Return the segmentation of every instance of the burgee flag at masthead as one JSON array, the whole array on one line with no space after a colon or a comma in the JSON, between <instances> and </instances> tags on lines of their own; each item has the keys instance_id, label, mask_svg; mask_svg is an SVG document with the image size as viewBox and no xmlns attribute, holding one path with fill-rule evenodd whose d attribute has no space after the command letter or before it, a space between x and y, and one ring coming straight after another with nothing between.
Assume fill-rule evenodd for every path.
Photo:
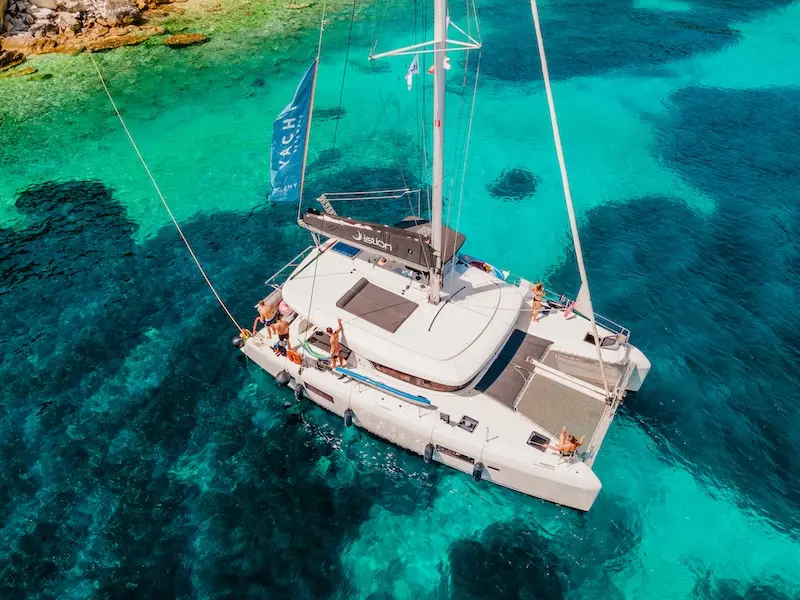
<instances>
[{"instance_id":1,"label":"burgee flag at masthead","mask_svg":"<svg viewBox=\"0 0 800 600\"><path fill-rule=\"evenodd\" d=\"M408 90L411 91L413 83L413 76L419 74L419 55L417 54L414 58L407 72L406 77L406 81L408 86Z\"/></svg>"}]
</instances>

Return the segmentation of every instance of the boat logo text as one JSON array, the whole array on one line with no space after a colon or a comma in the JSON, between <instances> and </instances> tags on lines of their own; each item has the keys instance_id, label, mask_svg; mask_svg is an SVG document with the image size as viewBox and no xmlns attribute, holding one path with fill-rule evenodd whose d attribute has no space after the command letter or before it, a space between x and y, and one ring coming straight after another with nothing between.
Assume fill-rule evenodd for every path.
<instances>
[{"instance_id":1,"label":"boat logo text","mask_svg":"<svg viewBox=\"0 0 800 600\"><path fill-rule=\"evenodd\" d=\"M377 238L369 236L365 236L359 231L352 237L356 241L362 241L366 244L379 247L384 250L392 251L392 245L381 240Z\"/></svg>"}]
</instances>

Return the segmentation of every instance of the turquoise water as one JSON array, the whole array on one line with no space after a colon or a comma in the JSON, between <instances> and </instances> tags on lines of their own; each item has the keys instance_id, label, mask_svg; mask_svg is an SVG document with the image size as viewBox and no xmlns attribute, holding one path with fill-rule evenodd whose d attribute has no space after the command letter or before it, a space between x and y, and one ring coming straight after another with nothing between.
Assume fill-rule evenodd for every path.
<instances>
[{"instance_id":1,"label":"turquoise water","mask_svg":"<svg viewBox=\"0 0 800 600\"><path fill-rule=\"evenodd\" d=\"M0 309L1 313L0 422L0 598L324 598L797 598L800 594L800 463L794 445L800 425L796 396L800 332L800 213L794 196L800 187L800 4L785 2L568 1L543 3L541 11L565 149L597 311L626 324L655 367L643 391L628 398L594 466L605 487L591 513L581 514L482 484L354 431L320 409L299 405L229 347L231 327L200 279L138 164L85 56L36 58L34 66L55 76L47 81L0 80ZM160 47L129 48L97 56L117 102L174 211L222 295L244 323L267 278L309 242L293 223L295 207L267 207L269 131L317 47L313 30L279 46L255 25L241 35L219 34L207 45L176 53ZM578 288L527 6L493 1L480 6L483 54L459 218L461 157L469 108L476 58L454 61L449 88L448 219L468 236L467 251L529 278L544 275L551 287L573 293ZM310 158L309 192L392 187L425 181L418 141L423 74L410 94L404 86L405 58L372 69L366 59L374 35L371 7L362 6L347 59L348 19L332 20L326 32ZM412 5L392 5L378 14L379 50L413 41L424 28ZM536 184L496 198L488 190L504 170L530 170ZM352 206L352 213L392 219L406 206Z\"/></svg>"}]
</instances>

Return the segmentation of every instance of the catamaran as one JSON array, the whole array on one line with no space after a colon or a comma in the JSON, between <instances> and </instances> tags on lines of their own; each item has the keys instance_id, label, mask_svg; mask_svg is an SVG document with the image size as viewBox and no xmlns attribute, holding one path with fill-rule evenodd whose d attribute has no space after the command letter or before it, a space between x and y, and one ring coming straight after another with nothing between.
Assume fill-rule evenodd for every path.
<instances>
[{"instance_id":1,"label":"catamaran","mask_svg":"<svg viewBox=\"0 0 800 600\"><path fill-rule=\"evenodd\" d=\"M374 60L403 55L415 55L407 76L409 87L419 68L418 55L431 55L433 80L431 218L413 214L393 225L379 224L339 215L332 204L347 200L406 196L414 190L381 190L371 194L334 192L319 196L320 208L298 213L298 225L311 232L312 244L266 281L268 292L262 299L289 328L281 341L266 328L238 336L234 341L246 356L301 398L306 398L343 418L345 426L356 426L410 451L463 472L478 481L498 484L525 494L584 511L590 509L602 486L592 468L608 429L627 392L639 390L651 367L644 354L630 343L630 331L593 311L561 146L536 5L532 2L534 24L582 287L574 300L551 292L531 294L531 283L461 252L466 237L443 223L445 80L450 64L448 53L481 49L481 43L451 21L446 0L433 0L433 40L370 56ZM272 200L301 203L320 52L287 106L274 123L271 166ZM342 321L338 361L331 361L330 329ZM562 430L586 442L570 451L558 450ZM459 40L447 38L451 31L462 34Z\"/></svg>"}]
</instances>

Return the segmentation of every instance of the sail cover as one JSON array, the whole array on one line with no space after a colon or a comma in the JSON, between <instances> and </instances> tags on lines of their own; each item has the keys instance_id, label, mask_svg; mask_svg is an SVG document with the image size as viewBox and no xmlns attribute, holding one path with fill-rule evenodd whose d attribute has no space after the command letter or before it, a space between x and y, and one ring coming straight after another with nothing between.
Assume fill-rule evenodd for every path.
<instances>
[{"instance_id":1,"label":"sail cover","mask_svg":"<svg viewBox=\"0 0 800 600\"><path fill-rule=\"evenodd\" d=\"M275 202L299 202L304 168L305 152L311 107L313 86L316 73L317 60L315 60L306 72L296 90L293 99L283 110L273 124L273 133L270 163L270 181L272 188L269 199Z\"/></svg>"},{"instance_id":2,"label":"sail cover","mask_svg":"<svg viewBox=\"0 0 800 600\"><path fill-rule=\"evenodd\" d=\"M395 257L407 265L424 272L433 271L434 264L432 247L430 243L431 226L429 222L415 217L408 217L395 226L382 225L354 219L326 214L310 209L303 215L300 225L325 237L341 240L348 245ZM451 259L464 243L465 236L447 227L443 227L444 252L443 263Z\"/></svg>"}]
</instances>

